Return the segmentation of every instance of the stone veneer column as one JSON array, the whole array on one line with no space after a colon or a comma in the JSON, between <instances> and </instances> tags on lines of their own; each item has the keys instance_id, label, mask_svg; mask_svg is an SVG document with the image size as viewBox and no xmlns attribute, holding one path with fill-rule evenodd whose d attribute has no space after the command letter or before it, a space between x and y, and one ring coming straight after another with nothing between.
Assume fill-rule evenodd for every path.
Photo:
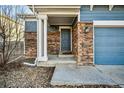
<instances>
[{"instance_id":1,"label":"stone veneer column","mask_svg":"<svg viewBox=\"0 0 124 93\"><path fill-rule=\"evenodd\" d=\"M82 39L82 35L81 32L82 34L81 25L80 23L77 23L77 35L78 33L77 38L78 38L77 41L77 46L78 44L77 49L78 47L77 54L77 64L80 65L83 63L81 61L82 57L81 59L82 55L82 42L81 37Z\"/></svg>"},{"instance_id":2,"label":"stone veneer column","mask_svg":"<svg viewBox=\"0 0 124 93\"><path fill-rule=\"evenodd\" d=\"M77 33L78 35L77 46L78 44L77 49L78 49L77 52L77 63L78 65L82 65L93 64L93 32L91 28L90 31L86 33L84 33L83 28L85 25L93 27L91 26L94 24L90 23L83 23L79 22L78 24L77 22Z\"/></svg>"}]
</instances>

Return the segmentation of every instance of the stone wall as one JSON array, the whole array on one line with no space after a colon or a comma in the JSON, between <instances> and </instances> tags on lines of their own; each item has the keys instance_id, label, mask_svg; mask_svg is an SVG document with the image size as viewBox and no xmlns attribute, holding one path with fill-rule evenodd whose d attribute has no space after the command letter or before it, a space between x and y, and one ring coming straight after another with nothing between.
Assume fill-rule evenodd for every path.
<instances>
[{"instance_id":1,"label":"stone wall","mask_svg":"<svg viewBox=\"0 0 124 93\"><path fill-rule=\"evenodd\" d=\"M37 36L36 32L25 32L25 56L31 58L35 58L37 54ZM59 53L60 45L60 32L58 31L54 32L48 32L48 37L47 35L48 39L47 37L48 43L48 53L51 54L58 54Z\"/></svg>"},{"instance_id":2,"label":"stone wall","mask_svg":"<svg viewBox=\"0 0 124 93\"><path fill-rule=\"evenodd\" d=\"M37 54L37 36L36 32L25 32L25 55L26 57L35 58Z\"/></svg>"},{"instance_id":3,"label":"stone wall","mask_svg":"<svg viewBox=\"0 0 124 93\"><path fill-rule=\"evenodd\" d=\"M92 64L93 62L93 32L92 25L94 24L90 23L83 23L79 22L78 24L77 22L77 29L78 33L77 31L78 35L78 51L77 55L78 53L77 59L77 63L80 65L84 64L82 65L87 64ZM90 31L86 32L84 32L84 27L86 27L86 26L90 27Z\"/></svg>"},{"instance_id":4,"label":"stone wall","mask_svg":"<svg viewBox=\"0 0 124 93\"><path fill-rule=\"evenodd\" d=\"M77 27L77 25L75 25L72 30L72 52L76 59L77 59L78 55L78 50L77 52L78 46L77 44L79 43L77 42L78 40Z\"/></svg>"},{"instance_id":5,"label":"stone wall","mask_svg":"<svg viewBox=\"0 0 124 93\"><path fill-rule=\"evenodd\" d=\"M48 53L51 54L59 54L60 44L60 32L58 31L54 31L56 32L48 32Z\"/></svg>"}]
</instances>

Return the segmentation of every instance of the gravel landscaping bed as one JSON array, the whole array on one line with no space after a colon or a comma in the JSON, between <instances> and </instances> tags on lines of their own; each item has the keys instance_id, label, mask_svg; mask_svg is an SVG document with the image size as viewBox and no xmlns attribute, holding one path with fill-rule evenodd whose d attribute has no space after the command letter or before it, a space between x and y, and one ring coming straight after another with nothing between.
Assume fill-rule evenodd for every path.
<instances>
[{"instance_id":1,"label":"gravel landscaping bed","mask_svg":"<svg viewBox=\"0 0 124 93\"><path fill-rule=\"evenodd\" d=\"M20 63L13 63L9 64L5 67L4 68L0 68L0 87L13 88L43 88L41 87L46 88L117 88L120 86L116 86L102 85L89 85L73 86L66 85L62 86L52 86L50 85L50 81L52 77L54 70L54 68L52 67L32 67L26 66Z\"/></svg>"},{"instance_id":2,"label":"gravel landscaping bed","mask_svg":"<svg viewBox=\"0 0 124 93\"><path fill-rule=\"evenodd\" d=\"M0 87L19 88L29 88L44 87L50 87L50 83L49 85L52 75L52 74L54 70L54 68L40 67L30 67L22 65L23 64L13 63L15 64L10 64L3 69L2 67L0 73L1 74L0 77L1 83L0 81L1 85L0 83L1 86Z\"/></svg>"},{"instance_id":3,"label":"gravel landscaping bed","mask_svg":"<svg viewBox=\"0 0 124 93\"><path fill-rule=\"evenodd\" d=\"M87 85L75 86L68 85L65 85L61 86L50 86L54 88L54 87L57 88L55 87L60 88L120 88L120 86L116 86L106 85Z\"/></svg>"}]
</instances>

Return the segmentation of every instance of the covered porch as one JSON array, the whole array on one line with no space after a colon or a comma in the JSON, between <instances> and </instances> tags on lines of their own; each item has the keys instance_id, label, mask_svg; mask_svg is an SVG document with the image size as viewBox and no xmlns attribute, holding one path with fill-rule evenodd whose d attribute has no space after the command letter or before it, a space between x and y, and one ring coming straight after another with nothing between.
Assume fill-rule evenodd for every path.
<instances>
[{"instance_id":1,"label":"covered porch","mask_svg":"<svg viewBox=\"0 0 124 93\"><path fill-rule=\"evenodd\" d=\"M73 49L75 40L73 40L74 38L73 28L76 23L79 19L79 11L80 7L78 6L76 6L72 7L72 6L60 8L44 8L40 9L37 5L37 7L35 6L34 10L37 11L38 11L37 18L37 52L37 56L36 60L37 62L37 66L55 66L56 64L67 63L76 63L76 60L75 55ZM58 33L57 35L56 37L56 33Z\"/></svg>"}]
</instances>

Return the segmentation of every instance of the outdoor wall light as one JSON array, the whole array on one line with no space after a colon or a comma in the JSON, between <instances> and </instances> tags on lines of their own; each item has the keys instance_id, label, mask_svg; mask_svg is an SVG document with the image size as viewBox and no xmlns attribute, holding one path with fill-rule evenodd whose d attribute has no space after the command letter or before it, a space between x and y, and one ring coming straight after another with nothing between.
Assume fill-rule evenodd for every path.
<instances>
[{"instance_id":1,"label":"outdoor wall light","mask_svg":"<svg viewBox=\"0 0 124 93\"><path fill-rule=\"evenodd\" d=\"M90 29L93 27L89 26L84 26L83 29L84 32L86 33L92 30Z\"/></svg>"}]
</instances>

